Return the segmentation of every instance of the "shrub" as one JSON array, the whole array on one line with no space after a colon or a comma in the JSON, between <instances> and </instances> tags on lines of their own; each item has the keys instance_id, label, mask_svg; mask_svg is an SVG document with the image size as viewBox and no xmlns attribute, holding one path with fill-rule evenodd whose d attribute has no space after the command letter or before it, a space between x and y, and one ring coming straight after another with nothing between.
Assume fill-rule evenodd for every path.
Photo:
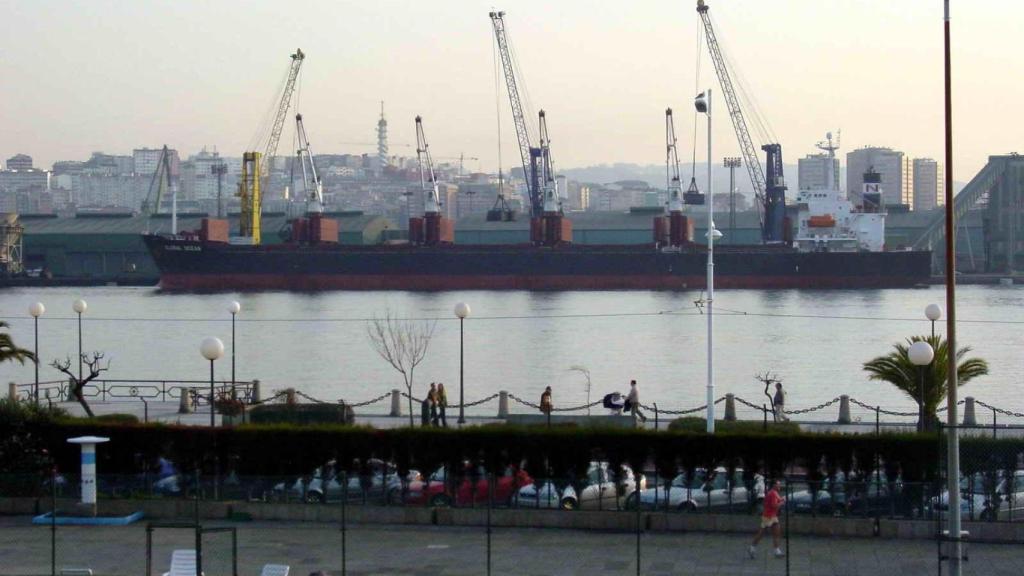
<instances>
[{"instance_id":1,"label":"shrub","mask_svg":"<svg viewBox=\"0 0 1024 576\"><path fill-rule=\"evenodd\" d=\"M749 421L734 421L716 420L716 432L731 432L753 434L763 433L765 431L763 422ZM706 432L706 419L699 417L689 416L676 419L671 421L668 426L669 431ZM791 422L769 422L767 426L768 433L800 433L800 428L798 424Z\"/></svg>"},{"instance_id":2,"label":"shrub","mask_svg":"<svg viewBox=\"0 0 1024 576\"><path fill-rule=\"evenodd\" d=\"M111 413L90 418L86 418L86 420L103 423L116 424L136 424L140 422L139 418L133 414L123 413Z\"/></svg>"},{"instance_id":3,"label":"shrub","mask_svg":"<svg viewBox=\"0 0 1024 576\"><path fill-rule=\"evenodd\" d=\"M350 406L338 404L264 404L251 409L249 413L249 421L254 424L352 424L354 420L354 412Z\"/></svg>"}]
</instances>

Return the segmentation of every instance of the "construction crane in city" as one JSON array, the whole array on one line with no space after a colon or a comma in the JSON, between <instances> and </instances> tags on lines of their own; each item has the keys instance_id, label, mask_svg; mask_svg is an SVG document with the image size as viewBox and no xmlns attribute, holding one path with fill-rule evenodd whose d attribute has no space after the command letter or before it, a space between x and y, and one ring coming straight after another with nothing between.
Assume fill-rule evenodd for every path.
<instances>
[{"instance_id":1,"label":"construction crane in city","mask_svg":"<svg viewBox=\"0 0 1024 576\"><path fill-rule=\"evenodd\" d=\"M295 115L297 137L299 146L297 152L297 159L301 167L303 184L305 193L306 211L308 215L323 213L323 186L320 176L317 171L301 113Z\"/></svg>"},{"instance_id":2,"label":"construction crane in city","mask_svg":"<svg viewBox=\"0 0 1024 576\"><path fill-rule=\"evenodd\" d=\"M538 161L541 155L541 148L533 146L524 113L523 105L515 75L515 68L503 18L505 12L489 12L501 60L518 141L518 145L525 179L526 179L532 217L540 217L543 210L543 199L541 194L538 167ZM499 195L499 201L504 202L503 198Z\"/></svg>"},{"instance_id":3,"label":"construction crane in city","mask_svg":"<svg viewBox=\"0 0 1024 576\"><path fill-rule=\"evenodd\" d=\"M753 188L761 227L763 243L780 243L785 241L785 189L781 145L776 143L766 144L760 147L766 154L766 170L763 169L749 132L743 112L710 18L709 7L704 0L697 0L697 10L703 23L708 49L722 89L732 123Z\"/></svg>"},{"instance_id":4,"label":"construction crane in city","mask_svg":"<svg viewBox=\"0 0 1024 576\"><path fill-rule=\"evenodd\" d=\"M141 214L148 218L153 215L159 214L165 194L170 192L172 201L172 234L177 234L177 212L176 208L177 190L172 178L170 163L170 151L167 145L164 145L158 158L155 169L152 175L146 196L141 205Z\"/></svg>"}]
</instances>

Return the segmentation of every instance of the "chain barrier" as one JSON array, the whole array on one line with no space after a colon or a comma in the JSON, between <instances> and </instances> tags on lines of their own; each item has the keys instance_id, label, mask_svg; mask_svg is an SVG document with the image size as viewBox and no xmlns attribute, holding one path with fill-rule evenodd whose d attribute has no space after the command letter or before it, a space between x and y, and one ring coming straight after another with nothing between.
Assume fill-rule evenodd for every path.
<instances>
[{"instance_id":1,"label":"chain barrier","mask_svg":"<svg viewBox=\"0 0 1024 576\"><path fill-rule=\"evenodd\" d=\"M390 391L378 397L363 402L346 404L344 399L339 399L339 402L348 406L355 408L361 407L376 403L381 401L391 396Z\"/></svg>"},{"instance_id":2,"label":"chain barrier","mask_svg":"<svg viewBox=\"0 0 1024 576\"><path fill-rule=\"evenodd\" d=\"M936 412L944 412L948 410L948 406L944 406L937 409ZM962 399L957 402L957 405L964 405L966 401Z\"/></svg>"},{"instance_id":3,"label":"chain barrier","mask_svg":"<svg viewBox=\"0 0 1024 576\"><path fill-rule=\"evenodd\" d=\"M1020 413L1014 412L1007 410L998 408L985 403L981 401L975 400L976 404L983 407L1003 415L1021 418L1024 418L1024 413Z\"/></svg>"},{"instance_id":4,"label":"chain barrier","mask_svg":"<svg viewBox=\"0 0 1024 576\"><path fill-rule=\"evenodd\" d=\"M652 406L650 406L639 404L640 407L650 412L657 412L658 414L671 415L682 415L700 412L706 410L707 404L702 405L691 409L669 410L658 408L657 410ZM724 395L713 402L716 406L727 399Z\"/></svg>"},{"instance_id":5,"label":"chain barrier","mask_svg":"<svg viewBox=\"0 0 1024 576\"><path fill-rule=\"evenodd\" d=\"M792 414L794 415L799 414L803 414L823 409L833 405L837 403L841 400L839 396L831 400L809 408L796 410L784 410L785 414Z\"/></svg>"},{"instance_id":6,"label":"chain barrier","mask_svg":"<svg viewBox=\"0 0 1024 576\"><path fill-rule=\"evenodd\" d=\"M250 402L250 406L255 406L271 402L287 395L287 391L282 391L275 394L275 395L259 401Z\"/></svg>"},{"instance_id":7,"label":"chain barrier","mask_svg":"<svg viewBox=\"0 0 1024 576\"><path fill-rule=\"evenodd\" d=\"M851 403L868 410L873 411L877 411L878 413L892 416L909 417L916 417L920 415L917 411L911 412L901 412L884 410L879 407L869 405L859 401L854 398L849 398Z\"/></svg>"},{"instance_id":8,"label":"chain barrier","mask_svg":"<svg viewBox=\"0 0 1024 576\"><path fill-rule=\"evenodd\" d=\"M496 393L480 400L465 403L463 407L466 408L472 407L486 403L500 396L500 393ZM416 398L405 392L400 392L401 396L413 400L413 402L418 404L423 402L423 399ZM453 404L450 403L445 405L446 408L455 409L459 408L460 404L457 403ZM510 393L508 397L512 398L513 397ZM386 396L391 395L389 394L385 395Z\"/></svg>"},{"instance_id":9,"label":"chain barrier","mask_svg":"<svg viewBox=\"0 0 1024 576\"><path fill-rule=\"evenodd\" d=\"M515 395L510 393L508 396L510 399L524 405L537 410L540 410L540 405L522 399Z\"/></svg>"}]
</instances>

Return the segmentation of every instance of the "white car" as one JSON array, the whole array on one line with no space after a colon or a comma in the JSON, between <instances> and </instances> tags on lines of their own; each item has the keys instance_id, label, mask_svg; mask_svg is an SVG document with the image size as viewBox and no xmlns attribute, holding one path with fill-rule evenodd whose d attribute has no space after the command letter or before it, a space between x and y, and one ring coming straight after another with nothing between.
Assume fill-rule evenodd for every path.
<instances>
[{"instance_id":1,"label":"white car","mask_svg":"<svg viewBox=\"0 0 1024 576\"><path fill-rule=\"evenodd\" d=\"M622 508L636 489L637 480L631 468L623 464L618 474L613 474L607 462L591 462L584 481L579 488L569 485L559 490L554 483L547 481L531 484L523 487L516 493L511 502L513 506L545 509L588 510L614 510ZM646 480L642 475L639 480L641 491L646 487Z\"/></svg>"},{"instance_id":2,"label":"white car","mask_svg":"<svg viewBox=\"0 0 1024 576\"><path fill-rule=\"evenodd\" d=\"M703 508L739 507L751 502L749 492L744 481L742 469L736 469L729 480L727 469L719 467L715 469L709 478L705 470L697 469L690 481L685 473L677 475L669 484L650 489L642 489L639 494L641 508L648 509L670 509L682 511L696 511ZM755 473L753 503L762 502L765 492L764 477ZM633 509L636 505L636 498L630 498L627 502L627 507Z\"/></svg>"},{"instance_id":3,"label":"white car","mask_svg":"<svg viewBox=\"0 0 1024 576\"><path fill-rule=\"evenodd\" d=\"M993 477L978 473L970 477L963 477L960 482L961 494L960 506L962 519L967 520L989 521L1004 520L1024 521L1024 470L1016 470L1011 478L1004 474ZM943 519L947 514L949 497L948 490L943 490L940 495L931 499L932 509Z\"/></svg>"},{"instance_id":4,"label":"white car","mask_svg":"<svg viewBox=\"0 0 1024 576\"><path fill-rule=\"evenodd\" d=\"M326 465L315 470L308 480L300 477L288 486L285 482L276 484L273 489L276 496L280 499L293 499L313 503L329 501L339 501L347 495L348 501L361 500L364 496L369 499L379 500L384 498L396 488L400 490L401 486L399 475L393 465L379 460L372 460L368 462L369 474L364 477L357 474L348 475L346 488L342 484L343 476L335 472L334 463L330 462ZM324 476L326 470L326 483Z\"/></svg>"}]
</instances>

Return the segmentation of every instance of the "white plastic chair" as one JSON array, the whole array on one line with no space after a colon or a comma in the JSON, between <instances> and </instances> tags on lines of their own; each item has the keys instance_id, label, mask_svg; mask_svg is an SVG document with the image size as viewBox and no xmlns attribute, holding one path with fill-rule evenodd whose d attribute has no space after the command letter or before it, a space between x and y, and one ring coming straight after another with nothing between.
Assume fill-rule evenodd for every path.
<instances>
[{"instance_id":1,"label":"white plastic chair","mask_svg":"<svg viewBox=\"0 0 1024 576\"><path fill-rule=\"evenodd\" d=\"M181 549L172 551L170 570L162 575L164 576L195 576L197 567L196 551L193 549Z\"/></svg>"},{"instance_id":2,"label":"white plastic chair","mask_svg":"<svg viewBox=\"0 0 1024 576\"><path fill-rule=\"evenodd\" d=\"M288 576L290 569L289 565L267 564L262 567L261 576Z\"/></svg>"}]
</instances>

